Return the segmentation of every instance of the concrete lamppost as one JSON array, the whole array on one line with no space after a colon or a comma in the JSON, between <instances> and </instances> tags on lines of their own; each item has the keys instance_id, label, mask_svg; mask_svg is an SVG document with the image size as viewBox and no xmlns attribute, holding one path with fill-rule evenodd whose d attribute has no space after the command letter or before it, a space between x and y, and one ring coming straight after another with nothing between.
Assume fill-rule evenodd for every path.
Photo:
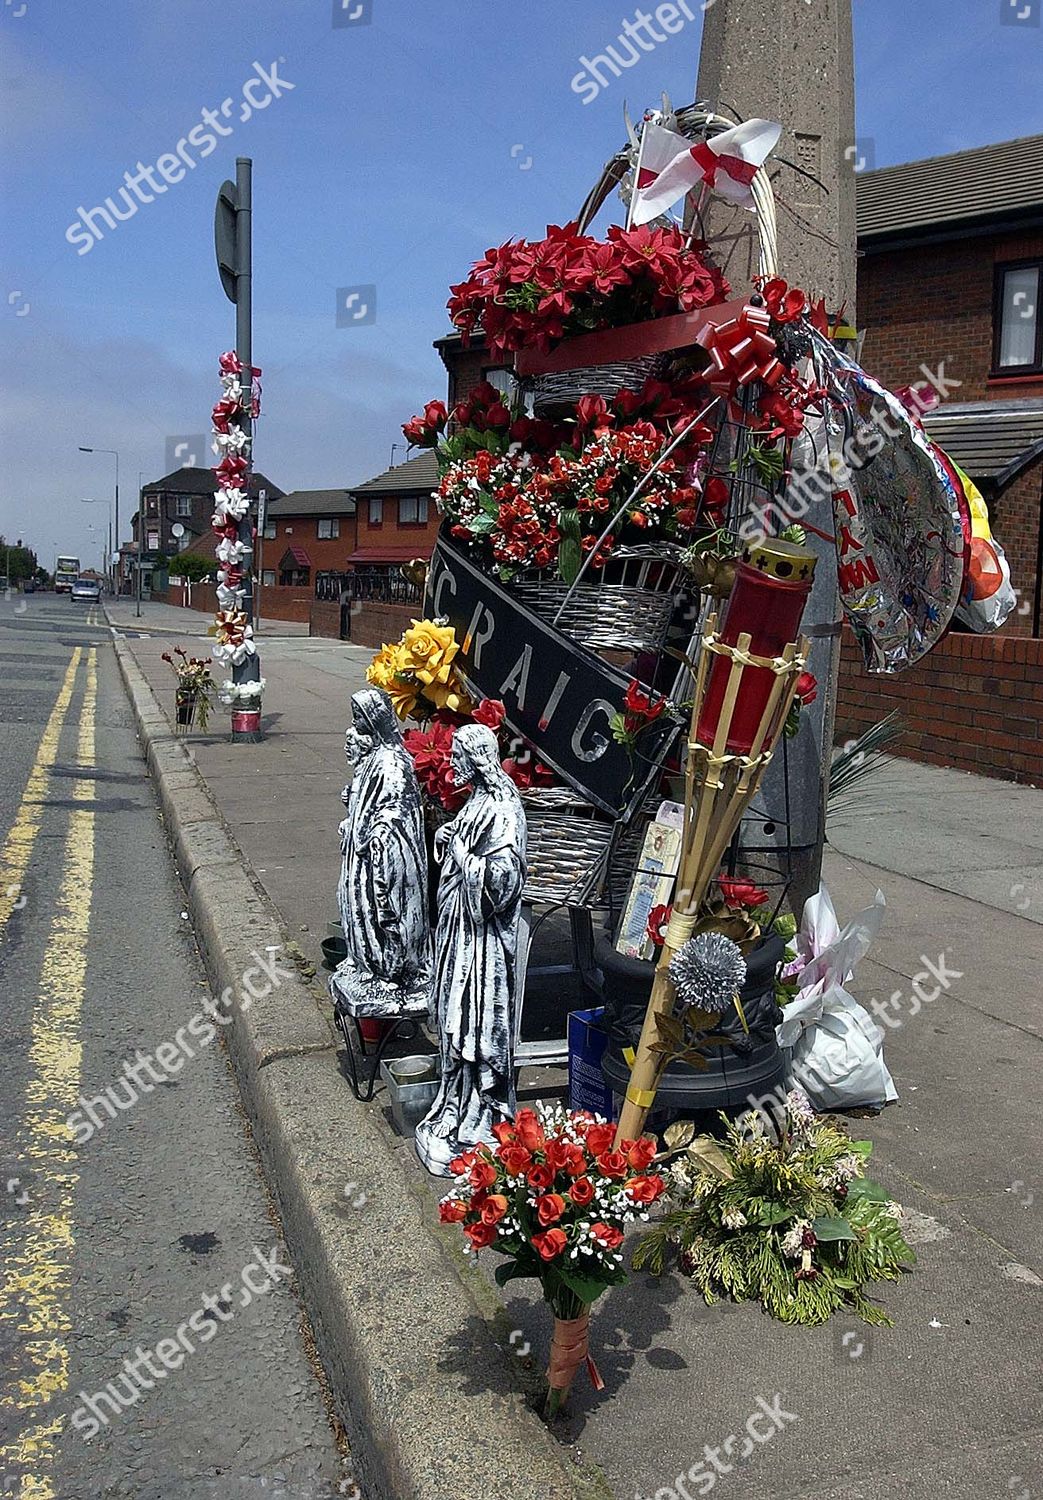
<instances>
[{"instance_id":1,"label":"concrete lamppost","mask_svg":"<svg viewBox=\"0 0 1043 1500\"><path fill-rule=\"evenodd\" d=\"M851 0L809 4L804 0L715 0L705 13L696 97L718 112L780 120L785 130L769 167L778 204L779 274L814 297L823 295L829 312L846 308L846 323L855 323L856 271L854 75ZM841 622L832 516L827 500L808 513L807 544L818 556L813 592L804 615L803 630L813 643L808 665L818 681L818 699L801 714L800 732L773 761L758 799L766 814L763 829L774 825L774 834L745 829L743 846L768 848L788 841L793 853L790 898L796 913L819 885L839 667ZM748 282L757 269L755 235L750 232L751 217L714 196L710 201L708 234L728 259L733 284Z\"/></svg>"}]
</instances>

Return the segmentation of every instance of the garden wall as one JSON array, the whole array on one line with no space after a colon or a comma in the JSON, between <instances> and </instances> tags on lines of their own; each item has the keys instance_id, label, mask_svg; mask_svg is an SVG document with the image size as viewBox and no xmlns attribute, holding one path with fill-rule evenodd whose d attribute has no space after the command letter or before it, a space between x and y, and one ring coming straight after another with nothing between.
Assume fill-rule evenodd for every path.
<instances>
[{"instance_id":1,"label":"garden wall","mask_svg":"<svg viewBox=\"0 0 1043 1500\"><path fill-rule=\"evenodd\" d=\"M894 678L869 675L861 666L861 655L850 633L845 629L836 728L838 743L855 736L897 708L906 729L892 753L919 761L1034 785L1043 785L1043 640L1036 638L955 634L946 637L921 663Z\"/></svg>"}]
</instances>

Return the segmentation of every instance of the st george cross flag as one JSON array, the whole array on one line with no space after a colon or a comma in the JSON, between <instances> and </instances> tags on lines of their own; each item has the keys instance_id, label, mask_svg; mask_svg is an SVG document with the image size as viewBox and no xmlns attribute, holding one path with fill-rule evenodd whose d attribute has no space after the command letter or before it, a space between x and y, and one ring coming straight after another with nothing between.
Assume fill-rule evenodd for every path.
<instances>
[{"instance_id":1,"label":"st george cross flag","mask_svg":"<svg viewBox=\"0 0 1043 1500\"><path fill-rule=\"evenodd\" d=\"M753 207L752 182L757 169L762 165L779 140L782 129L780 123L759 119L752 119L693 145L685 141L683 148L651 179L643 170L644 183L639 180L633 222L638 225L646 223L658 216L694 187L703 182L719 195L741 206ZM672 133L659 130L658 135L669 137Z\"/></svg>"}]
</instances>

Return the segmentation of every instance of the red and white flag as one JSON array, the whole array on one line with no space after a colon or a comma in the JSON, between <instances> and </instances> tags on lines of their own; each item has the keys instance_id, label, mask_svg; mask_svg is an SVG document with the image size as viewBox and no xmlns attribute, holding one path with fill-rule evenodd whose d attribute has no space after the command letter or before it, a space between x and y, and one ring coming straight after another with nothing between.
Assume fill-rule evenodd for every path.
<instances>
[{"instance_id":1,"label":"red and white flag","mask_svg":"<svg viewBox=\"0 0 1043 1500\"><path fill-rule=\"evenodd\" d=\"M721 196L741 206L754 207L751 185L757 169L762 166L781 136L782 127L779 123L760 119L753 119L693 145L686 141L666 164L656 167L647 158L647 146L637 186L633 222L638 225L646 223L663 213L687 192L702 183ZM658 136L679 140L673 133L646 125L646 130L656 130Z\"/></svg>"}]
</instances>

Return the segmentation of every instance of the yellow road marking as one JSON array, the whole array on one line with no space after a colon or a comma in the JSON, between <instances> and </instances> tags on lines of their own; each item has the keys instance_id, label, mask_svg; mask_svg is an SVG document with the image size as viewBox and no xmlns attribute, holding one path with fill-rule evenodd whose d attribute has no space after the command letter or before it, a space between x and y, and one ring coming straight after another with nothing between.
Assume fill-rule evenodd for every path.
<instances>
[{"instance_id":1,"label":"yellow road marking","mask_svg":"<svg viewBox=\"0 0 1043 1500\"><path fill-rule=\"evenodd\" d=\"M56 1500L55 1476L59 1435L66 1422L65 1412L55 1413L53 1404L68 1388L68 1350L63 1336L72 1325L68 1308L73 1248L73 1193L78 1176L77 1159L66 1124L79 1094L82 1048L80 1025L85 988L95 842L95 812L92 806L73 807L64 846L63 872L50 925L32 1023L31 1070L18 1137L18 1162L29 1168L31 1209L15 1223L16 1244L4 1260L4 1279L0 1291L0 1323L13 1324L19 1335L22 1375L9 1377L0 1396L0 1411L23 1426L15 1439L0 1448L0 1472L15 1468L21 1477L21 1500ZM87 653L86 685L78 729L77 760L82 767L95 765L97 681L95 648ZM90 803L95 794L91 780L77 777L72 794L76 802Z\"/></svg>"},{"instance_id":2,"label":"yellow road marking","mask_svg":"<svg viewBox=\"0 0 1043 1500\"><path fill-rule=\"evenodd\" d=\"M60 737L68 711L83 648L75 647L61 687L44 730L16 817L4 845L0 850L0 934L21 900L21 888L31 857L41 820L43 807L50 781L50 772L57 758Z\"/></svg>"}]
</instances>

